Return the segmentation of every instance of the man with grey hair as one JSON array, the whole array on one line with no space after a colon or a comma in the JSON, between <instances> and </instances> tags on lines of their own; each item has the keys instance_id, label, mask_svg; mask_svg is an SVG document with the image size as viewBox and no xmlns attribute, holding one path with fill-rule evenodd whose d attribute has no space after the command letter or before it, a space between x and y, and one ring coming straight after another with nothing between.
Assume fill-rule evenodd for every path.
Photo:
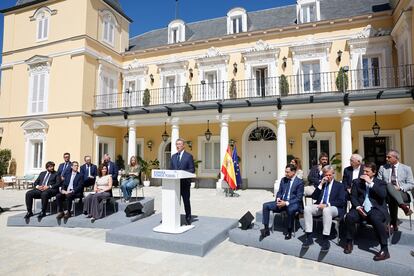
<instances>
[{"instance_id":1,"label":"man with grey hair","mask_svg":"<svg viewBox=\"0 0 414 276\"><path fill-rule=\"evenodd\" d=\"M362 163L362 156L358 154L352 154L350 160L350 166L346 167L344 170L342 183L349 194L350 194L351 190L352 182L354 179L358 179L363 173L363 169L364 167Z\"/></svg>"},{"instance_id":2,"label":"man with grey hair","mask_svg":"<svg viewBox=\"0 0 414 276\"><path fill-rule=\"evenodd\" d=\"M386 156L387 164L381 166L378 173L378 179L383 180L387 183L388 200L389 210L391 218L391 225L394 229L394 231L398 231L397 219L398 221L398 206L402 209L407 216L411 215L413 213L409 205L404 202L410 202L410 198L408 192L414 188L414 181L412 171L410 167L399 162L400 156L399 152L396 150L389 150Z\"/></svg>"},{"instance_id":3,"label":"man with grey hair","mask_svg":"<svg viewBox=\"0 0 414 276\"><path fill-rule=\"evenodd\" d=\"M306 248L313 244L313 240L312 236L313 230L313 216L322 216L323 220L323 239L321 245L321 251L328 251L330 247L329 238L331 230L332 219L338 216L341 217L344 215L346 202L345 197L345 190L340 182L334 180L335 170L331 165L327 165L322 168L323 177L320 183L316 188L311 197L316 200L315 204L306 206L304 210L305 228L306 238L302 246Z\"/></svg>"}]
</instances>

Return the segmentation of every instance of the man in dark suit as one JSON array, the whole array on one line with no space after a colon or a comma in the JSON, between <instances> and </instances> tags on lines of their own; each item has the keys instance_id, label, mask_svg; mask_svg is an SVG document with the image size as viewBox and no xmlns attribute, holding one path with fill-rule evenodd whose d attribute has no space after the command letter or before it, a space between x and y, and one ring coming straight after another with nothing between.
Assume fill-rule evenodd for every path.
<instances>
[{"instance_id":1,"label":"man in dark suit","mask_svg":"<svg viewBox=\"0 0 414 276\"><path fill-rule=\"evenodd\" d=\"M185 151L185 141L180 138L176 140L176 145L177 153L171 156L171 161L170 170L183 170L194 174L195 170L193 156L189 153ZM187 225L191 225L191 212L190 195L191 179L180 179L180 193L183 200L185 212L186 216L185 215Z\"/></svg>"},{"instance_id":2,"label":"man in dark suit","mask_svg":"<svg viewBox=\"0 0 414 276\"><path fill-rule=\"evenodd\" d=\"M42 209L38 217L40 219L46 216L46 212L48 200L54 196L59 192L59 188L61 183L58 174L54 170L55 163L49 160L46 164L46 171L41 172L39 176L34 183L34 188L26 193L25 200L27 209L27 213L24 218L29 219L33 214L32 210L33 198L41 199Z\"/></svg>"},{"instance_id":3,"label":"man in dark suit","mask_svg":"<svg viewBox=\"0 0 414 276\"><path fill-rule=\"evenodd\" d=\"M340 182L334 180L335 170L332 166L326 165L323 169L323 177L320 184L316 188L312 196L313 199L316 200L315 204L306 206L304 212L306 239L303 244L303 248L307 248L313 244L312 231L313 233L313 216L322 216L323 220L323 237L321 245L321 251L328 251L330 247L329 237L331 232L332 220L337 216L341 217L344 215L346 202L345 195L345 190Z\"/></svg>"},{"instance_id":4,"label":"man in dark suit","mask_svg":"<svg viewBox=\"0 0 414 276\"><path fill-rule=\"evenodd\" d=\"M303 180L295 176L297 170L296 166L292 164L288 164L285 168L285 177L281 179L280 186L277 194L276 195L276 201L267 202L263 204L263 215L262 222L265 228L261 229L260 241L266 237L270 235L269 225L269 219L270 211L277 212L287 211L288 228L285 235L285 239L291 239L293 225L295 217L295 213L298 212L301 207L304 190L304 185Z\"/></svg>"},{"instance_id":5,"label":"man in dark suit","mask_svg":"<svg viewBox=\"0 0 414 276\"><path fill-rule=\"evenodd\" d=\"M382 249L374 256L374 261L384 260L390 258L387 245L387 235L384 223L389 216L386 203L387 190L385 182L375 177L376 171L376 164L370 162L365 164L364 169L364 173L360 178L353 181L351 192L351 199L352 207L345 219L346 231L346 243L344 251L345 254L350 254L353 249L353 242L355 231L355 224L365 220L372 224L379 240Z\"/></svg>"},{"instance_id":6,"label":"man in dark suit","mask_svg":"<svg viewBox=\"0 0 414 276\"><path fill-rule=\"evenodd\" d=\"M316 187L318 187L323 177L323 175L322 168L327 165L329 164L329 157L327 153L323 152L321 152L319 156L319 164L313 166L310 171L308 175L308 180L309 184L305 189L305 196L312 196L313 192L315 191Z\"/></svg>"},{"instance_id":7,"label":"man in dark suit","mask_svg":"<svg viewBox=\"0 0 414 276\"><path fill-rule=\"evenodd\" d=\"M362 156L358 154L352 154L350 160L350 164L352 164L344 169L344 170L342 183L349 194L350 194L351 190L352 180L357 179L363 174L363 170L364 166L362 164Z\"/></svg>"},{"instance_id":8,"label":"man in dark suit","mask_svg":"<svg viewBox=\"0 0 414 276\"><path fill-rule=\"evenodd\" d=\"M105 155L104 153L104 159L103 163L107 166L108 170L108 175L109 173L112 177L112 185L116 187L118 186L118 169L115 163L111 161L111 159L110 155L106 153Z\"/></svg>"},{"instance_id":9,"label":"man in dark suit","mask_svg":"<svg viewBox=\"0 0 414 276\"><path fill-rule=\"evenodd\" d=\"M91 156L85 156L84 158L85 164L83 164L80 168L80 174L82 175L83 179L83 183L84 187L89 187L94 185L95 183L96 178L97 174L97 166L91 163Z\"/></svg>"},{"instance_id":10,"label":"man in dark suit","mask_svg":"<svg viewBox=\"0 0 414 276\"><path fill-rule=\"evenodd\" d=\"M410 202L410 198L407 192L414 188L414 181L412 171L410 167L399 162L400 156L399 152L395 150L391 150L386 154L387 164L380 167L378 174L378 178L386 182L387 184L388 200L388 204L389 210L391 217L391 224L395 232L398 230L398 226L397 222L398 218L398 206L402 209L407 216L411 215L413 213L409 205L405 202Z\"/></svg>"},{"instance_id":11,"label":"man in dark suit","mask_svg":"<svg viewBox=\"0 0 414 276\"><path fill-rule=\"evenodd\" d=\"M57 173L59 175L60 179L60 181L62 181L64 180L64 176L71 171L71 167L72 165L70 159L70 153L65 153L63 154L64 162L60 164L59 165Z\"/></svg>"},{"instance_id":12,"label":"man in dark suit","mask_svg":"<svg viewBox=\"0 0 414 276\"><path fill-rule=\"evenodd\" d=\"M58 211L57 219L63 218L68 219L71 215L72 201L76 198L83 198L83 177L78 171L79 163L76 161L72 161L72 169L70 173L66 174L63 184L60 191L56 196ZM66 202L66 209L63 213L63 203L64 199Z\"/></svg>"}]
</instances>

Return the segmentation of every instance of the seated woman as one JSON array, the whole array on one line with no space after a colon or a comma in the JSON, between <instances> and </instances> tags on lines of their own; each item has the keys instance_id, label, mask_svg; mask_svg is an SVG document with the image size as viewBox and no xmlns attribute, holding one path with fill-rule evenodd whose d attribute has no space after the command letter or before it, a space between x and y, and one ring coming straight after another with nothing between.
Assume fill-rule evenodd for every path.
<instances>
[{"instance_id":1,"label":"seated woman","mask_svg":"<svg viewBox=\"0 0 414 276\"><path fill-rule=\"evenodd\" d=\"M98 169L98 175L95 182L94 188L94 192L90 194L85 198L84 203L84 214L89 218L91 218L91 222L94 222L95 220L103 217L103 212L104 208L103 200L112 197L112 176L108 174L108 170L107 165L101 164Z\"/></svg>"},{"instance_id":2,"label":"seated woman","mask_svg":"<svg viewBox=\"0 0 414 276\"><path fill-rule=\"evenodd\" d=\"M303 171L301 167L301 162L300 158L296 157L294 158L290 161L290 165L291 164L295 165L297 169L296 174L297 177L301 179L303 179Z\"/></svg>"},{"instance_id":3,"label":"seated woman","mask_svg":"<svg viewBox=\"0 0 414 276\"><path fill-rule=\"evenodd\" d=\"M127 166L125 170L124 175L125 178L122 180L120 188L122 192L124 200L128 203L131 197L132 191L140 182L139 176L140 170L140 166L137 161L137 159L135 156L131 156L129 166Z\"/></svg>"}]
</instances>

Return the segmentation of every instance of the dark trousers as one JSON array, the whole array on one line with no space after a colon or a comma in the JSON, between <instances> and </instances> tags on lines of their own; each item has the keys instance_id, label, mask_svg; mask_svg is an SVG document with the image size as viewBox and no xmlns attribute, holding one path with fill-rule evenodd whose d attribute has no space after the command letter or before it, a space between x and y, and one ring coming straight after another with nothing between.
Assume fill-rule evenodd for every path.
<instances>
[{"instance_id":1,"label":"dark trousers","mask_svg":"<svg viewBox=\"0 0 414 276\"><path fill-rule=\"evenodd\" d=\"M384 224L386 220L385 215L380 211L376 209L371 209L367 214L367 222L373 226L378 239L382 247L387 245L387 236L386 229ZM358 212L356 209L351 209L347 215L345 219L346 231L346 237L348 241L354 240L355 230L355 224L363 221L364 219Z\"/></svg>"},{"instance_id":2,"label":"dark trousers","mask_svg":"<svg viewBox=\"0 0 414 276\"><path fill-rule=\"evenodd\" d=\"M191 182L185 181L181 181L180 184L180 193L183 200L186 217L187 219L191 218L191 213L190 194Z\"/></svg>"},{"instance_id":3,"label":"dark trousers","mask_svg":"<svg viewBox=\"0 0 414 276\"><path fill-rule=\"evenodd\" d=\"M64 210L63 205L63 201L66 201L66 210L71 211L72 207L72 203L74 199L83 197L83 194L74 194L76 193L64 194L58 193L56 196L56 200L58 211L58 212L62 212Z\"/></svg>"},{"instance_id":4,"label":"dark trousers","mask_svg":"<svg viewBox=\"0 0 414 276\"><path fill-rule=\"evenodd\" d=\"M295 217L295 213L300 210L299 209L299 204L289 204L288 206L280 208L277 206L275 201L271 201L263 204L262 212L263 216L262 221L263 225L264 225L268 227L269 221L270 211L272 211L276 213L279 213L283 211L287 211L288 229L289 230L291 231L293 229L293 225Z\"/></svg>"},{"instance_id":5,"label":"dark trousers","mask_svg":"<svg viewBox=\"0 0 414 276\"><path fill-rule=\"evenodd\" d=\"M54 196L58 193L58 189L52 189L50 188L44 191L41 191L35 188L36 189L31 190L26 193L25 200L28 213L32 211L33 199L41 199L42 208L42 212L46 212L48 201L48 200Z\"/></svg>"},{"instance_id":6,"label":"dark trousers","mask_svg":"<svg viewBox=\"0 0 414 276\"><path fill-rule=\"evenodd\" d=\"M91 178L89 178L85 180L84 183L84 187L89 187L94 185L95 183L95 179Z\"/></svg>"}]
</instances>

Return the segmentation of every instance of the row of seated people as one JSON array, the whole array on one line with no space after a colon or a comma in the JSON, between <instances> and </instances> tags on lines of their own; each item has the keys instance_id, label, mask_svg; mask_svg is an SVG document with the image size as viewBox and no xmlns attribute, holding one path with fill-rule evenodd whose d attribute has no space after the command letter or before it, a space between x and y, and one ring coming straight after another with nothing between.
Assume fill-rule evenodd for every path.
<instances>
[{"instance_id":1,"label":"row of seated people","mask_svg":"<svg viewBox=\"0 0 414 276\"><path fill-rule=\"evenodd\" d=\"M70 153L64 153L64 162L60 164L57 171L55 171L55 163L51 161L46 162L46 170L40 173L33 186L33 189L27 192L25 198L27 212L24 218L29 219L33 214L32 208L33 204L33 199L41 199L41 210L37 219L41 219L46 215L46 211L49 199L56 197L56 201L58 212L57 219L65 218L67 219L72 216L71 208L74 199L83 197L84 188L93 186L94 193L92 193L85 198L84 207L84 211L91 219L91 221L102 217L103 210L102 199L107 198L112 196L113 175L109 173L111 167L116 169L115 165L107 157L99 167L91 163L91 156L84 156L85 164L82 165L79 173L79 163L76 161L70 162Z\"/></svg>"},{"instance_id":2,"label":"row of seated people","mask_svg":"<svg viewBox=\"0 0 414 276\"><path fill-rule=\"evenodd\" d=\"M344 253L348 254L352 253L355 230L355 224L365 220L372 225L382 249L373 257L376 261L388 259L390 257L387 245L386 221L391 221L397 229L397 216L393 219L388 212L387 201L391 210L393 199L398 203L396 193L401 196L414 187L411 168L398 162L399 156L397 151L393 150L387 153L388 164L380 167L377 177L377 166L371 162L361 165L362 170L352 176L349 186L346 181L342 183L334 180L335 169L331 165L320 164L321 170L317 172L318 178L317 186L313 186L312 198L315 200L314 204L303 207L303 197L306 192L303 180L296 176L296 165L288 164L285 169L285 177L281 180L280 187L275 200L263 204L263 218L262 222L264 226L260 234L260 241L270 235L269 224L270 211L277 212L287 211L288 228L284 238L290 240L296 213L304 212L306 238L303 243L303 247L307 248L313 244L313 216L322 216L323 224L323 237L321 245L321 251L328 251L330 247L329 239L333 217L338 217L342 219L345 215L346 240ZM407 215L411 215L412 211L404 202L399 205ZM350 211L346 214L347 199L351 201L352 206ZM351 165L356 157L361 161L363 160L354 154L351 159ZM358 168L352 168L351 173ZM345 172L344 178L349 177ZM391 188L399 192L394 193ZM310 175L315 172L310 171Z\"/></svg>"}]
</instances>

